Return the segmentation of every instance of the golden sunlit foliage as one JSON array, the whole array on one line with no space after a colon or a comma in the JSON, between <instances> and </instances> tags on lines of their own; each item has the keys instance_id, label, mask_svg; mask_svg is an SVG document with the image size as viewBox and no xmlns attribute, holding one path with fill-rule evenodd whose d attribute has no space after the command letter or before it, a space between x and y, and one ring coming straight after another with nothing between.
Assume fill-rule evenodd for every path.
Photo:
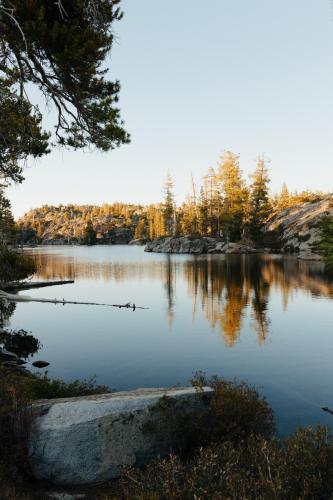
<instances>
[{"instance_id":1,"label":"golden sunlit foliage","mask_svg":"<svg viewBox=\"0 0 333 500\"><path fill-rule=\"evenodd\" d=\"M263 231L266 223L272 216L292 207L324 198L325 193L304 191L299 193L291 193L284 183L281 193L274 195L270 192L270 183L268 163L264 156L258 156L255 169L247 184L240 168L239 156L227 150L222 155L216 169L210 168L202 180L202 185L198 189L192 177L190 193L182 204L176 205L173 190L175 183L168 172L163 190L164 198L161 202L147 206L119 202L110 204L106 203L100 206L90 205L45 206L28 212L19 222L22 230L21 242L61 240L66 243L83 243L87 241L87 227L96 233L96 242L105 243L109 242L108 233L114 229L127 228L132 238L153 240L157 238L169 236L208 236L222 239L226 241L247 241L258 245L262 244Z\"/></svg>"}]
</instances>

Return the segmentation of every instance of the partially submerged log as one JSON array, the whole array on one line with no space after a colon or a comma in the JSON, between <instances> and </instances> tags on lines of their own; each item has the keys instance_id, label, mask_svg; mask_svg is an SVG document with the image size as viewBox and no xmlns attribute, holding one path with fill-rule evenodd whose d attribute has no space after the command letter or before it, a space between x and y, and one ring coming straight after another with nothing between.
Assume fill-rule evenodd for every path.
<instances>
[{"instance_id":1,"label":"partially submerged log","mask_svg":"<svg viewBox=\"0 0 333 500\"><path fill-rule=\"evenodd\" d=\"M22 295L10 294L0 289L0 301L7 302L36 302L45 303L60 304L64 305L68 304L77 305L103 306L107 307L122 308L132 309L134 311L137 309L148 309L148 308L137 306L134 303L132 304L129 302L125 304L115 304L99 303L89 302L69 301L65 301L65 299L54 299L38 298Z\"/></svg>"},{"instance_id":2,"label":"partially submerged log","mask_svg":"<svg viewBox=\"0 0 333 500\"><path fill-rule=\"evenodd\" d=\"M17 291L30 289L47 287L52 286L56 286L69 284L73 284L75 280L62 280L58 281L54 281L32 282L13 283L3 284L1 288L5 291Z\"/></svg>"}]
</instances>

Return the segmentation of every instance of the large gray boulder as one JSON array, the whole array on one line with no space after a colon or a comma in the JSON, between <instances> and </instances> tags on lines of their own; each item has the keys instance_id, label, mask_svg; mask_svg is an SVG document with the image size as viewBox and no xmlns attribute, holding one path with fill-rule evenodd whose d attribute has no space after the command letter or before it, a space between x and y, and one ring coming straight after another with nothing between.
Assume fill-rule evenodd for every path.
<instances>
[{"instance_id":1,"label":"large gray boulder","mask_svg":"<svg viewBox=\"0 0 333 500\"><path fill-rule=\"evenodd\" d=\"M169 420L155 405L166 395L175 402L178 411L199 411L212 390L205 387L203 395L196 392L194 388L174 388L172 389L142 389L134 391L68 399L46 400L35 403L33 407L34 418L29 440L29 458L35 478L48 480L56 484L71 485L91 484L112 479L119 475L123 466L144 465L157 456L166 456L177 443Z\"/></svg>"}]
</instances>

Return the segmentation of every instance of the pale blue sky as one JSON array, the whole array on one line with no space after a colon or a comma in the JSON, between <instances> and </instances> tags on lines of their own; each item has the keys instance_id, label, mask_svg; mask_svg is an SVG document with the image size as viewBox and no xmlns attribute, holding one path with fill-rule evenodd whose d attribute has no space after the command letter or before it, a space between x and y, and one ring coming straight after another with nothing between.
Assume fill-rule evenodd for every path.
<instances>
[{"instance_id":1,"label":"pale blue sky","mask_svg":"<svg viewBox=\"0 0 333 500\"><path fill-rule=\"evenodd\" d=\"M151 203L160 200L167 168L175 179L175 191L178 203L189 193L191 171L198 183L209 166L214 166L224 148L241 154L241 166L246 176L253 171L256 154L265 153L271 160L272 190L279 190L285 180L292 189L307 188L333 190L333 6L331 0L142 0L123 0L124 19L115 26L118 38L109 61L111 79L119 78L122 85L120 105L127 130L132 134L132 143L110 153L54 152L26 170L26 181L19 187L10 188L8 192L16 216L41 204L114 202L118 201Z\"/></svg>"}]
</instances>

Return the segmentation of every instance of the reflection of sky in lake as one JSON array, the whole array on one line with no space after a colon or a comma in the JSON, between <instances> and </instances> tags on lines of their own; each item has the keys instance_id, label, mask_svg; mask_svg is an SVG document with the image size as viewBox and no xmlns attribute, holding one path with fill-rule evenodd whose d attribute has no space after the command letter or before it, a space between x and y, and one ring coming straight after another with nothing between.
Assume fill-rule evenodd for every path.
<instances>
[{"instance_id":1,"label":"reflection of sky in lake","mask_svg":"<svg viewBox=\"0 0 333 500\"><path fill-rule=\"evenodd\" d=\"M134 302L138 305L150 307L148 311L136 311L78 305L18 304L11 321L12 327L30 330L44 345L37 357L51 361L49 375L66 379L97 376L97 381L118 389L184 384L195 370L247 380L263 390L276 411L281 431L289 430L297 424L330 423L333 418L319 410L321 405L333 406L332 376L333 328L332 311L333 283L322 264L299 262L294 258L246 256L172 256L144 253L142 247L110 246L104 247L46 247L33 250L39 269L36 279L76 279L76 284L22 292L37 297L58 298L67 300L118 303Z\"/></svg>"}]
</instances>

